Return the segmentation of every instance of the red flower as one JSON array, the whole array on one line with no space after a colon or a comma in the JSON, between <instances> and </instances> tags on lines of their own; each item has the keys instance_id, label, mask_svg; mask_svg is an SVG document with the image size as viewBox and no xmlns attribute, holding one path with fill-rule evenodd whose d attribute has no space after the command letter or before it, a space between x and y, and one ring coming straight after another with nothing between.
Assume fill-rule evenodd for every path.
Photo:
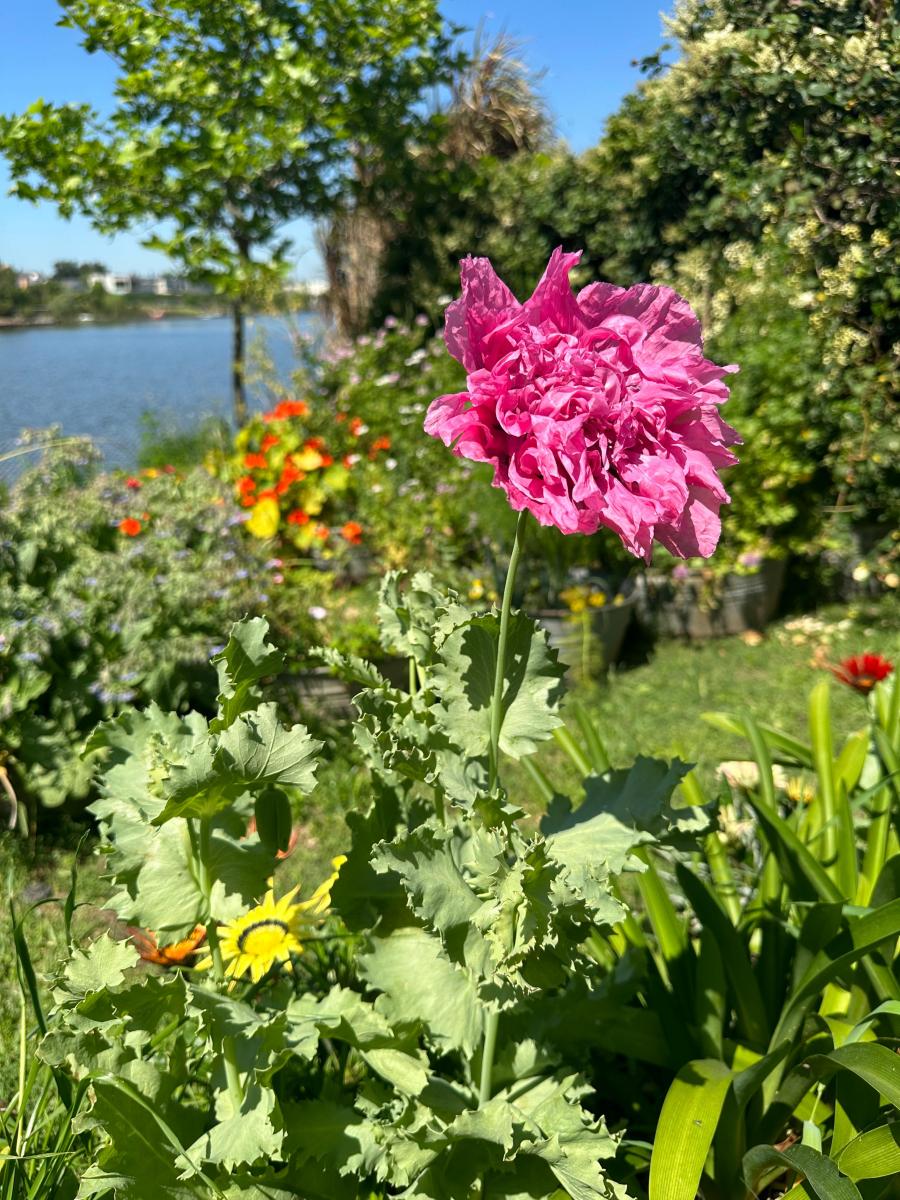
<instances>
[{"instance_id":1,"label":"red flower","mask_svg":"<svg viewBox=\"0 0 900 1200\"><path fill-rule=\"evenodd\" d=\"M324 468L329 466L333 464L334 460L330 454L326 453L321 453L321 462L320 466Z\"/></svg>"},{"instance_id":2,"label":"red flower","mask_svg":"<svg viewBox=\"0 0 900 1200\"><path fill-rule=\"evenodd\" d=\"M270 422L276 420L283 420L298 416L304 416L308 414L309 409L305 402L301 401L282 401L272 410L264 414L262 419L266 422Z\"/></svg>"},{"instance_id":3,"label":"red flower","mask_svg":"<svg viewBox=\"0 0 900 1200\"><path fill-rule=\"evenodd\" d=\"M860 655L848 657L835 667L830 668L835 677L841 682L864 695L872 691L876 684L893 672L894 666L890 661L878 654L865 653Z\"/></svg>"},{"instance_id":4,"label":"red flower","mask_svg":"<svg viewBox=\"0 0 900 1200\"><path fill-rule=\"evenodd\" d=\"M361 543L363 529L356 521L349 521L342 526L341 535L349 544L357 545Z\"/></svg>"},{"instance_id":5,"label":"red flower","mask_svg":"<svg viewBox=\"0 0 900 1200\"><path fill-rule=\"evenodd\" d=\"M320 437L310 437L305 443L305 448L310 450L321 451L324 445L324 440Z\"/></svg>"},{"instance_id":6,"label":"red flower","mask_svg":"<svg viewBox=\"0 0 900 1200\"><path fill-rule=\"evenodd\" d=\"M244 475L238 479L236 485L238 493L243 496L247 496L255 490L256 486L256 482L252 476Z\"/></svg>"},{"instance_id":7,"label":"red flower","mask_svg":"<svg viewBox=\"0 0 900 1200\"><path fill-rule=\"evenodd\" d=\"M251 452L244 455L243 465L247 469L265 469L268 464L265 454Z\"/></svg>"},{"instance_id":8,"label":"red flower","mask_svg":"<svg viewBox=\"0 0 900 1200\"><path fill-rule=\"evenodd\" d=\"M119 522L118 527L119 531L126 536L131 537L137 536L141 532L142 528L141 522L135 518L128 517Z\"/></svg>"},{"instance_id":9,"label":"red flower","mask_svg":"<svg viewBox=\"0 0 900 1200\"><path fill-rule=\"evenodd\" d=\"M365 426L363 420L359 417L353 417L350 421L350 429L352 436L357 437L362 432Z\"/></svg>"},{"instance_id":10,"label":"red flower","mask_svg":"<svg viewBox=\"0 0 900 1200\"><path fill-rule=\"evenodd\" d=\"M261 450L264 452L280 443L280 438L273 434L267 434L262 438L261 445Z\"/></svg>"},{"instance_id":11,"label":"red flower","mask_svg":"<svg viewBox=\"0 0 900 1200\"><path fill-rule=\"evenodd\" d=\"M270 488L271 489L266 489L258 493L257 501L260 501L268 499L277 500L277 494L275 490Z\"/></svg>"},{"instance_id":12,"label":"red flower","mask_svg":"<svg viewBox=\"0 0 900 1200\"><path fill-rule=\"evenodd\" d=\"M140 480L134 477L128 477L125 481L125 486L130 489L137 490L141 488L142 484Z\"/></svg>"},{"instance_id":13,"label":"red flower","mask_svg":"<svg viewBox=\"0 0 900 1200\"><path fill-rule=\"evenodd\" d=\"M391 441L389 437L385 436L379 436L373 441L371 449L376 452L380 450L388 450L391 446Z\"/></svg>"},{"instance_id":14,"label":"red flower","mask_svg":"<svg viewBox=\"0 0 900 1200\"><path fill-rule=\"evenodd\" d=\"M304 511L300 509L295 509L288 513L286 519L287 523L300 526L308 524L310 520L309 515Z\"/></svg>"},{"instance_id":15,"label":"red flower","mask_svg":"<svg viewBox=\"0 0 900 1200\"><path fill-rule=\"evenodd\" d=\"M328 527L320 524L315 527L314 536L319 540L324 541L328 539L329 535L329 531Z\"/></svg>"}]
</instances>

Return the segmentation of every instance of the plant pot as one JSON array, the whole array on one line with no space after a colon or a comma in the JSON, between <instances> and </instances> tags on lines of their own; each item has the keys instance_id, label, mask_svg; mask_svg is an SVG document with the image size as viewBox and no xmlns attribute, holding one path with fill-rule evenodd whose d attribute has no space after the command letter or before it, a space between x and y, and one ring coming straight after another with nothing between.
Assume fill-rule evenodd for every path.
<instances>
[{"instance_id":1,"label":"plant pot","mask_svg":"<svg viewBox=\"0 0 900 1200\"><path fill-rule=\"evenodd\" d=\"M351 701L353 691L357 690L342 680L333 676L327 668L316 668L291 677L290 683L297 699L303 707L329 718L343 718L353 714L354 710Z\"/></svg>"},{"instance_id":2,"label":"plant pot","mask_svg":"<svg viewBox=\"0 0 900 1200\"><path fill-rule=\"evenodd\" d=\"M573 613L566 609L544 610L538 614L542 625L548 632L550 643L558 651L560 659L573 679L585 680L599 676L618 660L627 629L635 609L635 597L629 597L618 603L596 608L586 608L582 613Z\"/></svg>"},{"instance_id":3,"label":"plant pot","mask_svg":"<svg viewBox=\"0 0 900 1200\"><path fill-rule=\"evenodd\" d=\"M761 630L775 614L784 584L786 565L784 559L767 559L753 575L728 574L724 579L720 590L710 598L704 596L703 576L699 570L691 570L687 577L676 582L668 579L651 581L648 586L649 611L656 630L660 635L700 640L715 637L740 634L752 630Z\"/></svg>"}]
</instances>

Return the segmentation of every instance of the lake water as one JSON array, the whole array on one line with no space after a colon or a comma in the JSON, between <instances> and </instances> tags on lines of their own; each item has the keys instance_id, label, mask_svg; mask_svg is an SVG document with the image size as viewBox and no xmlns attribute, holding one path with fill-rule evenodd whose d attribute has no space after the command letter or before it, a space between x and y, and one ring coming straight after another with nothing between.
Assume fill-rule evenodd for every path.
<instances>
[{"instance_id":1,"label":"lake water","mask_svg":"<svg viewBox=\"0 0 900 1200\"><path fill-rule=\"evenodd\" d=\"M204 414L230 415L230 318L168 319L129 324L17 329L0 329L0 455L13 448L20 429L60 424L65 434L88 434L98 442L109 465L132 466L139 445L141 415L150 410L165 423L186 425ZM285 319L261 316L248 321L247 346L256 346L262 338L279 377L287 379L294 363L291 327ZM248 372L251 408L265 407L269 401L251 365ZM319 324L314 316L299 314L292 325L309 336ZM4 478L24 460L18 457L0 466Z\"/></svg>"}]
</instances>

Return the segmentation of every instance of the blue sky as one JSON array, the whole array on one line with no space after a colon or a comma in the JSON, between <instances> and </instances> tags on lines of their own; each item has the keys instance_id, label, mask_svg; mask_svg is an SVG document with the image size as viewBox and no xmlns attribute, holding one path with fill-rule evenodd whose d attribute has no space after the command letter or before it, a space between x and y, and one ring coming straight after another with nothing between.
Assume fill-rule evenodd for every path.
<instances>
[{"instance_id":1,"label":"blue sky","mask_svg":"<svg viewBox=\"0 0 900 1200\"><path fill-rule=\"evenodd\" d=\"M660 12L666 0L450 0L444 0L443 9L449 20L474 29L482 21L487 37L503 28L523 41L523 53L533 68L546 71L542 87L562 136L578 151L597 141L605 120L640 77L630 62L653 52L661 41ZM21 110L39 97L56 102L90 102L102 110L110 105L115 67L100 55L88 56L79 46L77 32L56 27L59 11L55 0L4 0L3 35L0 39L0 113ZM140 246L140 231L110 239L99 236L84 219L62 220L50 204L34 206L7 196L9 176L0 156L0 260L23 268L48 270L56 259L102 260L115 271L154 271L167 269L167 259ZM296 221L286 230L295 242L295 274L300 279L320 276L321 267L308 222Z\"/></svg>"}]
</instances>

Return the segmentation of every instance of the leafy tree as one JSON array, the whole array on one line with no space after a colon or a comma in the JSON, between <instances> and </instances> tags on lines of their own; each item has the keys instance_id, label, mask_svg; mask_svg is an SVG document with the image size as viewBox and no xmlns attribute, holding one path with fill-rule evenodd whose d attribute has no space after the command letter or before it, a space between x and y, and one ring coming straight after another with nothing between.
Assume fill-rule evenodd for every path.
<instances>
[{"instance_id":1,"label":"leafy tree","mask_svg":"<svg viewBox=\"0 0 900 1200\"><path fill-rule=\"evenodd\" d=\"M0 119L0 142L9 161L15 194L29 200L53 200L65 217L79 211L105 233L124 230L144 221L163 223L143 244L163 251L229 299L234 319L232 386L236 419L246 415L244 380L244 314L248 306L268 294L287 268L290 243L282 235L283 224L300 215L326 213L342 190L350 148L357 162L371 156L396 157L428 121L417 103L424 90L445 81L452 56L448 36L434 0L231 0L226 6L216 0L59 0L63 25L80 30L88 53L104 52L118 66L114 109L105 117L86 104L55 105L39 100L22 114Z\"/></svg>"}]
</instances>

